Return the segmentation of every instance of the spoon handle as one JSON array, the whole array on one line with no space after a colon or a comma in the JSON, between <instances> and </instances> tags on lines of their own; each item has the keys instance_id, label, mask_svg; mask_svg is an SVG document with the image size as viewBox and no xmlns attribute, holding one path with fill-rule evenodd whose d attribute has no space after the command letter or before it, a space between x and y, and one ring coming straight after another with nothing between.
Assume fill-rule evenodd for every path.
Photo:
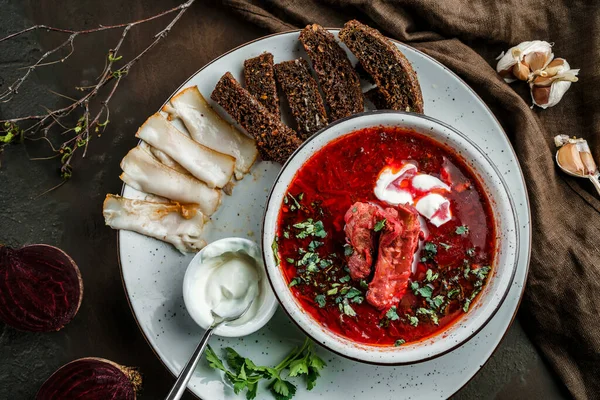
<instances>
[{"instance_id":1,"label":"spoon handle","mask_svg":"<svg viewBox=\"0 0 600 400\"><path fill-rule=\"evenodd\" d=\"M588 176L593 185L596 189L599 195L600 195L600 173L596 173L596 174Z\"/></svg>"},{"instance_id":2,"label":"spoon handle","mask_svg":"<svg viewBox=\"0 0 600 400\"><path fill-rule=\"evenodd\" d=\"M181 398L186 389L188 383L203 353L214 330L218 324L214 325L207 329L198 346L178 377L173 387L165 399L166 400L177 400Z\"/></svg>"}]
</instances>

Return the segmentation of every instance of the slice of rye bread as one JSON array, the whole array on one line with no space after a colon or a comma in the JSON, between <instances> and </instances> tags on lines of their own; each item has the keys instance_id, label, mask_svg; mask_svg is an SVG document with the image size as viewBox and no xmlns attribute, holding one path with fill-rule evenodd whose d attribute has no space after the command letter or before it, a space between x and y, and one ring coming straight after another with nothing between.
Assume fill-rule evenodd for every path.
<instances>
[{"instance_id":1,"label":"slice of rye bread","mask_svg":"<svg viewBox=\"0 0 600 400\"><path fill-rule=\"evenodd\" d=\"M305 27L300 34L299 38L311 60L313 68L316 73L321 87L325 95L325 100L329 107L330 119L332 121L364 111L364 104L359 77L349 60L346 53L340 46L332 34L319 25L313 24Z\"/></svg>"},{"instance_id":2,"label":"slice of rye bread","mask_svg":"<svg viewBox=\"0 0 600 400\"><path fill-rule=\"evenodd\" d=\"M235 80L231 73L227 72L220 79L210 97L216 102L242 126L249 134L255 138L259 152L263 160L275 161L283 164L302 142L298 137L295 131L283 124L278 116L271 113L253 96Z\"/></svg>"},{"instance_id":3,"label":"slice of rye bread","mask_svg":"<svg viewBox=\"0 0 600 400\"><path fill-rule=\"evenodd\" d=\"M272 113L278 116L280 115L279 102L273 68L274 63L272 53L265 52L258 56L244 61L244 76L247 90L253 95Z\"/></svg>"},{"instance_id":4,"label":"slice of rye bread","mask_svg":"<svg viewBox=\"0 0 600 400\"><path fill-rule=\"evenodd\" d=\"M417 76L410 63L394 44L384 37L380 32L357 21L353 20L346 23L338 35L340 39L352 52L357 58L365 70L371 75L386 101L388 109L423 113L423 99Z\"/></svg>"},{"instance_id":5,"label":"slice of rye bread","mask_svg":"<svg viewBox=\"0 0 600 400\"><path fill-rule=\"evenodd\" d=\"M317 83L310 72L309 66L306 60L300 58L295 60L287 61L276 64L274 68L277 81L281 87L288 101L290 108L298 126L297 131L304 141L317 131L326 126L328 122L325 108Z\"/></svg>"}]
</instances>

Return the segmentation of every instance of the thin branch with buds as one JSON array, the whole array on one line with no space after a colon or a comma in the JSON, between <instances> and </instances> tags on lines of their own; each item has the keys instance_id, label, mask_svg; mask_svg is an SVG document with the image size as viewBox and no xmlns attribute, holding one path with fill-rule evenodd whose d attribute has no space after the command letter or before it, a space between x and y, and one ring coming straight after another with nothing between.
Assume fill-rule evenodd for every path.
<instances>
[{"instance_id":1,"label":"thin branch with buds","mask_svg":"<svg viewBox=\"0 0 600 400\"><path fill-rule=\"evenodd\" d=\"M9 86L4 92L0 93L0 102L8 102L16 95L23 84L37 68L63 62L75 52L75 40L78 36L122 28L122 33L115 47L109 50L106 63L95 85L76 88L86 94L78 99L73 99L69 105L55 110L49 110L44 114L24 116L0 120L0 153L6 145L17 141L42 139L48 142L56 156L61 155L61 176L65 181L72 176L73 158L79 148L83 148L82 158L86 156L89 142L94 132L99 134L105 130L108 123L110 114L109 103L122 80L139 60L167 36L174 26L196 0L188 0L178 6L147 18L127 23L105 26L79 31L52 27L44 25L37 25L9 35L0 39L0 43L36 30L44 30L69 34L68 38L55 48L46 52L32 65L26 68L26 72ZM154 40L136 56L121 67L113 69L115 63L122 59L119 52L130 30L136 26L174 13L175 15L168 25L154 36ZM91 100L98 96L101 89L112 82L112 88L100 103L96 110L92 110ZM73 133L68 139L63 140L62 144L56 148L50 139L51 133L58 132L60 127L61 135ZM67 47L69 52L63 57L53 60L49 58ZM69 127L69 116L75 112L79 113L75 126Z\"/></svg>"}]
</instances>

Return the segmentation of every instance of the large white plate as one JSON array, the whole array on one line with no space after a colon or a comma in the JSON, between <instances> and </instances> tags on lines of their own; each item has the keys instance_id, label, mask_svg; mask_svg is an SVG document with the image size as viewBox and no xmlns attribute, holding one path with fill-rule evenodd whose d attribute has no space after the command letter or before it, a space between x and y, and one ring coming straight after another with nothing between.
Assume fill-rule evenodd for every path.
<instances>
[{"instance_id":1,"label":"large white plate","mask_svg":"<svg viewBox=\"0 0 600 400\"><path fill-rule=\"evenodd\" d=\"M426 114L449 124L468 135L486 152L504 175L516 204L520 231L519 264L512 287L503 305L487 326L463 346L439 358L411 366L393 367L372 366L351 361L319 348L327 364L315 389L308 393L301 383L296 398L305 399L394 398L417 398L424 399L447 398L468 382L488 359L504 335L516 313L527 276L531 239L530 213L526 190L520 167L506 135L492 113L482 101L463 81L434 59L410 47L396 43L417 70L423 94ZM186 313L182 295L182 282L185 269L192 256L182 256L169 245L134 233L122 231L119 235L119 253L123 279L133 312L144 335L159 357L173 374L177 375L198 343L202 331ZM208 242L230 236L247 237L260 243L260 227L267 196L279 169L278 164L259 162L254 167L252 173L236 185L232 196L225 196L222 205L205 229L205 237ZM215 60L200 70L177 90L197 85L207 100L219 78L228 70L241 81L243 61L267 50L273 54L276 62L293 59L300 56L307 57L297 39L300 32L294 31L270 36L244 45ZM305 337L280 309L272 321L259 332L244 338L214 338L211 345L218 351L220 347L232 346L240 353L263 365L275 365L297 344ZM220 374L211 370L203 361L188 386L197 396L209 400L237 398L229 385L223 382ZM123 192L125 197L138 197L140 193L125 185ZM258 398L272 398L268 392L260 390Z\"/></svg>"}]
</instances>

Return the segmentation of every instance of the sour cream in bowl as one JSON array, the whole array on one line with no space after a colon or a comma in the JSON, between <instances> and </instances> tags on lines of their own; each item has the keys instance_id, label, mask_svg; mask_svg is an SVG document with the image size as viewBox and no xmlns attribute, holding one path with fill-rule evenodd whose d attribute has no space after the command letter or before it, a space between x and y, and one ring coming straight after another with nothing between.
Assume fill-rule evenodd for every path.
<instances>
[{"instance_id":1,"label":"sour cream in bowl","mask_svg":"<svg viewBox=\"0 0 600 400\"><path fill-rule=\"evenodd\" d=\"M225 238L211 243L202 249L189 264L183 282L183 294L186 307L193 320L205 330L214 322L211 310L224 317L232 315L252 301L250 308L241 318L233 322L219 326L215 332L216 336L237 337L251 334L263 327L272 317L277 307L277 302L267 279L260 249L256 243L247 239L239 238Z\"/></svg>"}]
</instances>

